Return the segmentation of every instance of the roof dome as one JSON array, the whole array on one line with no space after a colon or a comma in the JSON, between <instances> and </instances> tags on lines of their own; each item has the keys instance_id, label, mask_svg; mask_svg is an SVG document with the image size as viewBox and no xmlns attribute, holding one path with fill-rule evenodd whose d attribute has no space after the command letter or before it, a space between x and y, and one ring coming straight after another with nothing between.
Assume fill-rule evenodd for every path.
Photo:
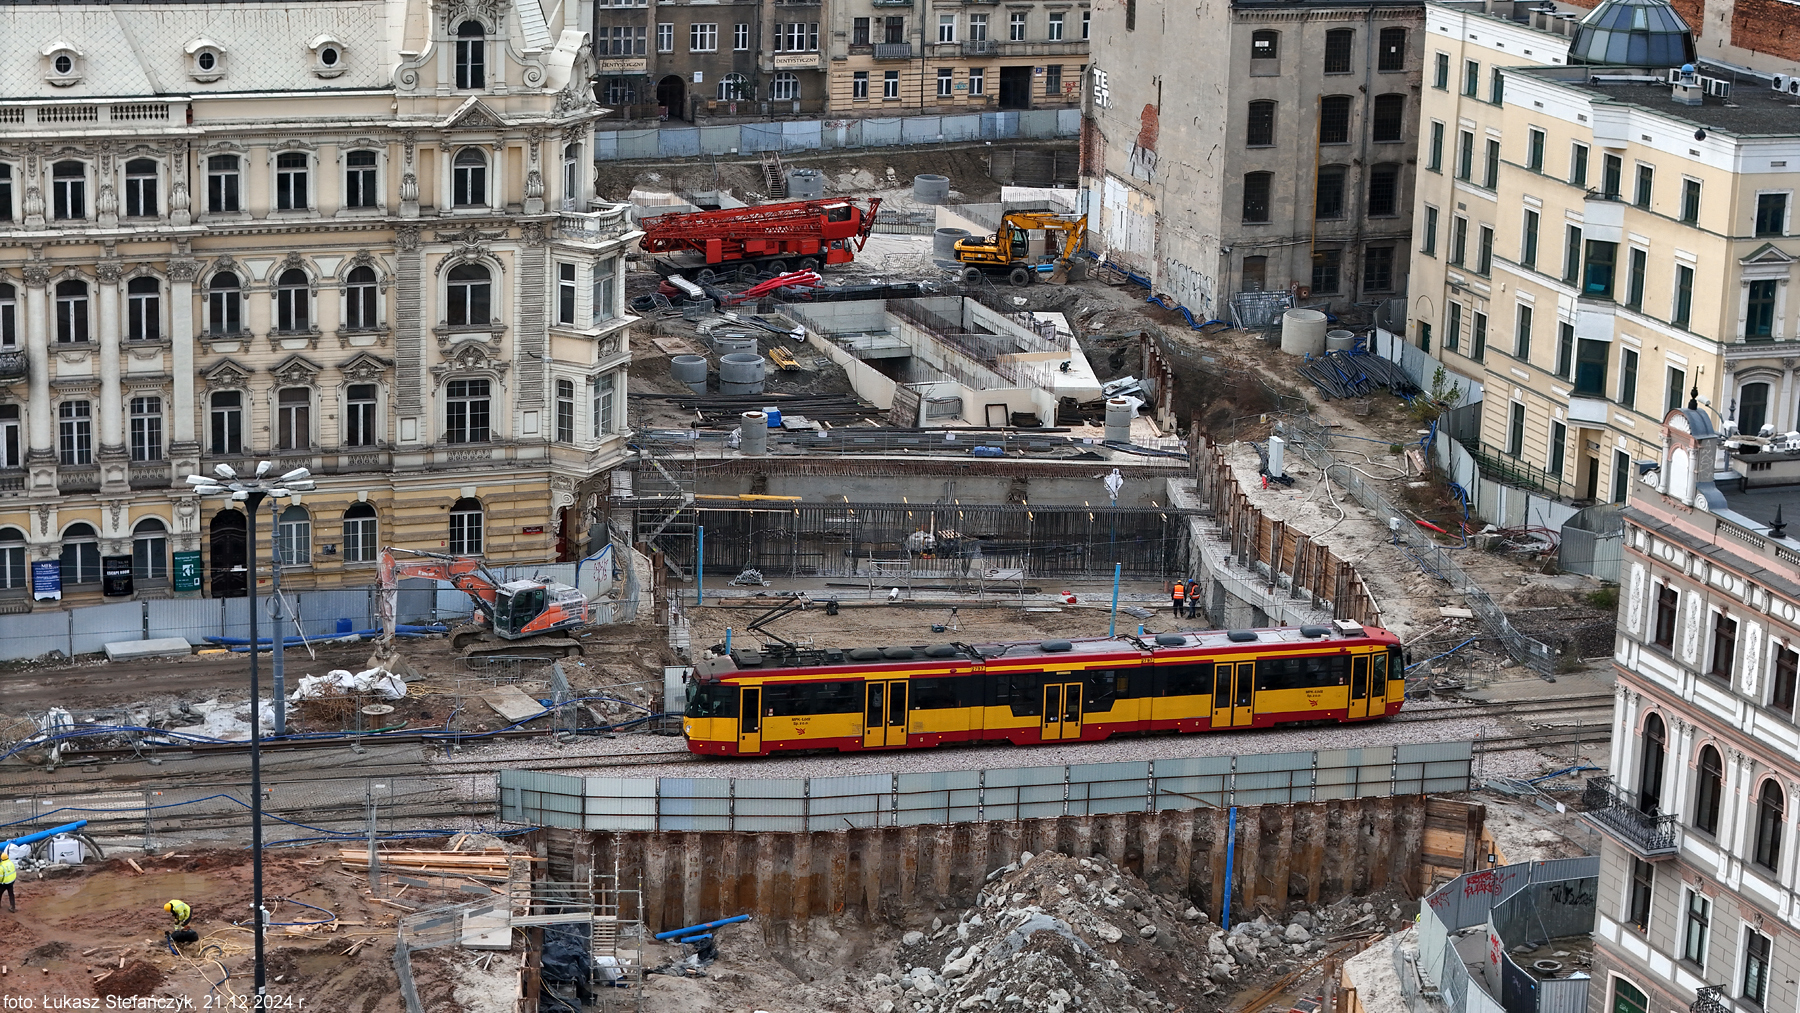
<instances>
[{"instance_id":1,"label":"roof dome","mask_svg":"<svg viewBox=\"0 0 1800 1013\"><path fill-rule=\"evenodd\" d=\"M1667 0L1606 0L1582 19L1569 52L1569 64L1622 65L1640 67L1674 67L1693 62L1697 55L1690 29Z\"/></svg>"}]
</instances>

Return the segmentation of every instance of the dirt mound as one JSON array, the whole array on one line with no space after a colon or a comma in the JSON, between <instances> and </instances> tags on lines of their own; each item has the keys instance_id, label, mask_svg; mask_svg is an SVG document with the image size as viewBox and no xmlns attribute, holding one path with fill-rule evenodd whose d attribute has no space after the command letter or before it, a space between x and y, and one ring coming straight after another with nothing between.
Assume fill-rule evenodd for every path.
<instances>
[{"instance_id":1,"label":"dirt mound","mask_svg":"<svg viewBox=\"0 0 1800 1013\"><path fill-rule=\"evenodd\" d=\"M165 979L165 973L154 965L140 960L131 962L121 969L107 975L95 985L96 994L102 997L145 997L153 995L154 991Z\"/></svg>"},{"instance_id":2,"label":"dirt mound","mask_svg":"<svg viewBox=\"0 0 1800 1013\"><path fill-rule=\"evenodd\" d=\"M26 952L23 957L23 963L28 963L34 960L48 960L66 957L69 953L71 948L65 941L52 941L38 946Z\"/></svg>"}]
</instances>

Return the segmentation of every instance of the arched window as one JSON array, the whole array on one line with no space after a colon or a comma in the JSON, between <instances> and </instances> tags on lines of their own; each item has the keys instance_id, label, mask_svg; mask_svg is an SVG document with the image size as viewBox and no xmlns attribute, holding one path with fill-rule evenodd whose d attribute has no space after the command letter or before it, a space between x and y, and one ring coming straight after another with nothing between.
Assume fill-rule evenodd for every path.
<instances>
[{"instance_id":1,"label":"arched window","mask_svg":"<svg viewBox=\"0 0 1800 1013\"><path fill-rule=\"evenodd\" d=\"M1346 212L1345 187L1348 167L1340 165L1325 165L1317 170L1315 217L1319 219L1336 219L1344 217Z\"/></svg>"},{"instance_id":2,"label":"arched window","mask_svg":"<svg viewBox=\"0 0 1800 1013\"><path fill-rule=\"evenodd\" d=\"M343 558L346 563L366 563L375 562L379 554L378 541L378 517L373 507L363 501L351 505L343 514Z\"/></svg>"},{"instance_id":3,"label":"arched window","mask_svg":"<svg viewBox=\"0 0 1800 1013\"><path fill-rule=\"evenodd\" d=\"M1270 219L1270 199L1272 174L1267 172L1253 172L1245 175L1242 215L1242 221L1246 223L1267 223Z\"/></svg>"},{"instance_id":4,"label":"arched window","mask_svg":"<svg viewBox=\"0 0 1800 1013\"><path fill-rule=\"evenodd\" d=\"M0 591L16 592L28 590L28 571L26 561L26 541L24 532L17 527L0 528Z\"/></svg>"},{"instance_id":5,"label":"arched window","mask_svg":"<svg viewBox=\"0 0 1800 1013\"><path fill-rule=\"evenodd\" d=\"M770 98L780 100L792 100L800 98L800 81L796 74L784 71L776 73L771 84Z\"/></svg>"},{"instance_id":6,"label":"arched window","mask_svg":"<svg viewBox=\"0 0 1800 1013\"><path fill-rule=\"evenodd\" d=\"M1353 64L1354 29L1333 29L1326 32L1323 72L1329 74L1351 72Z\"/></svg>"},{"instance_id":7,"label":"arched window","mask_svg":"<svg viewBox=\"0 0 1800 1013\"><path fill-rule=\"evenodd\" d=\"M1373 105L1372 126L1372 140L1379 143L1400 142L1403 138L1406 110L1406 96L1402 94L1383 94L1375 97Z\"/></svg>"},{"instance_id":8,"label":"arched window","mask_svg":"<svg viewBox=\"0 0 1800 1013\"><path fill-rule=\"evenodd\" d=\"M464 90L485 89L485 29L479 21L467 20L458 25L455 51L456 65L455 69L456 87Z\"/></svg>"},{"instance_id":9,"label":"arched window","mask_svg":"<svg viewBox=\"0 0 1800 1013\"><path fill-rule=\"evenodd\" d=\"M276 329L285 332L304 332L310 328L309 305L310 301L309 280L305 272L297 267L284 271L278 278L276 288Z\"/></svg>"},{"instance_id":10,"label":"arched window","mask_svg":"<svg viewBox=\"0 0 1800 1013\"><path fill-rule=\"evenodd\" d=\"M1694 827L1707 833L1716 834L1719 826L1722 797L1723 770L1721 756L1712 745L1702 747L1699 755L1697 783L1695 801Z\"/></svg>"},{"instance_id":11,"label":"arched window","mask_svg":"<svg viewBox=\"0 0 1800 1013\"><path fill-rule=\"evenodd\" d=\"M458 500L452 505L449 516L449 552L454 555L479 555L483 550L484 519L481 505L477 499L466 498Z\"/></svg>"},{"instance_id":12,"label":"arched window","mask_svg":"<svg viewBox=\"0 0 1800 1013\"><path fill-rule=\"evenodd\" d=\"M1274 30L1259 30L1252 33L1251 56L1252 60L1273 60L1278 58L1279 50L1279 32Z\"/></svg>"},{"instance_id":13,"label":"arched window","mask_svg":"<svg viewBox=\"0 0 1800 1013\"><path fill-rule=\"evenodd\" d=\"M345 298L344 329L353 330L373 329L379 327L378 306L379 283L373 268L362 266L354 269L347 275L344 287Z\"/></svg>"},{"instance_id":14,"label":"arched window","mask_svg":"<svg viewBox=\"0 0 1800 1013\"><path fill-rule=\"evenodd\" d=\"M1397 71L1405 69L1406 44L1407 30L1402 27L1390 27L1381 29L1378 39L1378 71Z\"/></svg>"},{"instance_id":15,"label":"arched window","mask_svg":"<svg viewBox=\"0 0 1800 1013\"><path fill-rule=\"evenodd\" d=\"M216 335L228 335L241 333L242 328L241 304L242 294L238 277L232 272L222 272L213 276L209 287L208 306L208 331Z\"/></svg>"},{"instance_id":16,"label":"arched window","mask_svg":"<svg viewBox=\"0 0 1800 1013\"><path fill-rule=\"evenodd\" d=\"M1778 782L1773 779L1764 780L1758 796L1756 816L1756 830L1753 856L1755 863L1771 871L1776 871L1780 856L1784 815L1784 791Z\"/></svg>"},{"instance_id":17,"label":"arched window","mask_svg":"<svg viewBox=\"0 0 1800 1013\"><path fill-rule=\"evenodd\" d=\"M77 161L63 161L55 163L52 169L53 185L53 214L55 219L61 220L86 219L85 190L85 165Z\"/></svg>"},{"instance_id":18,"label":"arched window","mask_svg":"<svg viewBox=\"0 0 1800 1013\"><path fill-rule=\"evenodd\" d=\"M141 158L125 162L125 182L124 215L128 217L155 217L158 213L158 165L153 159Z\"/></svg>"},{"instance_id":19,"label":"arched window","mask_svg":"<svg viewBox=\"0 0 1800 1013\"><path fill-rule=\"evenodd\" d=\"M1645 721L1642 734L1643 738L1639 775L1638 808L1646 814L1659 814L1666 751L1666 727L1659 715L1652 713Z\"/></svg>"},{"instance_id":20,"label":"arched window","mask_svg":"<svg viewBox=\"0 0 1800 1013\"><path fill-rule=\"evenodd\" d=\"M135 524L133 531L133 583L165 582L168 577L168 552L167 529L161 519L147 518Z\"/></svg>"},{"instance_id":21,"label":"arched window","mask_svg":"<svg viewBox=\"0 0 1800 1013\"><path fill-rule=\"evenodd\" d=\"M1257 100L1249 103L1246 133L1246 145L1253 147L1272 146L1275 142L1275 125L1276 103L1272 101Z\"/></svg>"},{"instance_id":22,"label":"arched window","mask_svg":"<svg viewBox=\"0 0 1800 1013\"><path fill-rule=\"evenodd\" d=\"M453 161L453 205L458 207L485 206L487 202L486 184L487 162L485 155L478 148L468 147L458 152Z\"/></svg>"},{"instance_id":23,"label":"arched window","mask_svg":"<svg viewBox=\"0 0 1800 1013\"><path fill-rule=\"evenodd\" d=\"M127 329L129 340L155 340L160 338L160 284L155 277L136 277L127 284Z\"/></svg>"},{"instance_id":24,"label":"arched window","mask_svg":"<svg viewBox=\"0 0 1800 1013\"><path fill-rule=\"evenodd\" d=\"M311 531L310 516L304 507L297 505L289 505L278 516L276 546L280 556L279 564L285 567L310 565L310 553Z\"/></svg>"},{"instance_id":25,"label":"arched window","mask_svg":"<svg viewBox=\"0 0 1800 1013\"><path fill-rule=\"evenodd\" d=\"M56 284L57 339L59 343L85 342L89 340L89 296L87 282L79 280L66 280Z\"/></svg>"},{"instance_id":26,"label":"arched window","mask_svg":"<svg viewBox=\"0 0 1800 1013\"><path fill-rule=\"evenodd\" d=\"M487 268L477 264L461 264L452 268L448 274L446 322L452 326L486 326L490 321L490 303L491 277Z\"/></svg>"},{"instance_id":27,"label":"arched window","mask_svg":"<svg viewBox=\"0 0 1800 1013\"><path fill-rule=\"evenodd\" d=\"M84 523L76 523L69 526L63 534L60 559L61 579L64 586L99 583L101 576L100 554L97 533L91 525Z\"/></svg>"},{"instance_id":28,"label":"arched window","mask_svg":"<svg viewBox=\"0 0 1800 1013\"><path fill-rule=\"evenodd\" d=\"M747 77L740 73L729 73L720 78L717 91L717 98L721 100L743 100L749 98L749 82Z\"/></svg>"},{"instance_id":29,"label":"arched window","mask_svg":"<svg viewBox=\"0 0 1800 1013\"><path fill-rule=\"evenodd\" d=\"M1770 384L1763 382L1746 383L1740 391L1737 417L1739 434L1756 435L1768 421L1768 413Z\"/></svg>"}]
</instances>

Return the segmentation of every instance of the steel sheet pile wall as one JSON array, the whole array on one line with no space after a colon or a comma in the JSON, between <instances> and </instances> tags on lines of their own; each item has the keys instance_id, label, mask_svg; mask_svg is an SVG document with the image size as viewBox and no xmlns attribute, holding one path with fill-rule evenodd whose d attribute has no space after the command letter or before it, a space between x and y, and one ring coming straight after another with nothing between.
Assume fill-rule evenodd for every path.
<instances>
[{"instance_id":1,"label":"steel sheet pile wall","mask_svg":"<svg viewBox=\"0 0 1800 1013\"><path fill-rule=\"evenodd\" d=\"M1463 929L1491 924L1496 917L1509 925L1514 918L1530 918L1501 906L1544 884L1568 885L1567 889L1540 894L1547 899L1555 892L1560 908L1579 907L1585 895L1591 925L1594 890L1580 881L1597 881L1599 862L1598 856L1516 864L1462 875L1423 898L1419 923L1420 971L1427 981L1436 984L1450 1013L1501 1013L1502 1005L1472 979L1451 937ZM1568 1013L1572 987L1558 982L1556 987L1538 993L1535 1008L1541 1013ZM1546 937L1543 927L1521 932L1516 942ZM1558 929L1575 924L1566 911L1555 916ZM1528 904L1541 895L1532 893L1524 898Z\"/></svg>"}]
</instances>

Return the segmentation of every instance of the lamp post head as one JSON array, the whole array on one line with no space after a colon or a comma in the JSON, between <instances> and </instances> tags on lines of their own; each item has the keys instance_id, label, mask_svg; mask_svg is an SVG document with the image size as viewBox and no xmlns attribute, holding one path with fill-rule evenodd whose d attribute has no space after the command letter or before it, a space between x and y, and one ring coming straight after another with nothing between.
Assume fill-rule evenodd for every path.
<instances>
[{"instance_id":1,"label":"lamp post head","mask_svg":"<svg viewBox=\"0 0 1800 1013\"><path fill-rule=\"evenodd\" d=\"M279 477L281 482L290 484L302 481L310 478L310 470L304 467L299 467Z\"/></svg>"},{"instance_id":2,"label":"lamp post head","mask_svg":"<svg viewBox=\"0 0 1800 1013\"><path fill-rule=\"evenodd\" d=\"M229 465L221 462L216 464L214 468L214 474L221 479L232 480L237 478L237 472Z\"/></svg>"},{"instance_id":3,"label":"lamp post head","mask_svg":"<svg viewBox=\"0 0 1800 1013\"><path fill-rule=\"evenodd\" d=\"M274 461L266 460L259 463L255 471L255 477L261 479L267 476L274 466Z\"/></svg>"}]
</instances>

